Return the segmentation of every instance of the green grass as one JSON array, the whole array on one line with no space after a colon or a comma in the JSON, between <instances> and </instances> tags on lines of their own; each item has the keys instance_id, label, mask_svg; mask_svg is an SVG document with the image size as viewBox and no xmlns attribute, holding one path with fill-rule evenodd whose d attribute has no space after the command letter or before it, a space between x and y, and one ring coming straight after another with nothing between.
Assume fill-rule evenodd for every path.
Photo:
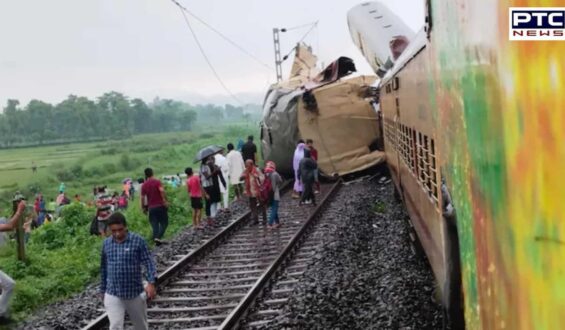
<instances>
[{"instance_id":1,"label":"green grass","mask_svg":"<svg viewBox=\"0 0 565 330\"><path fill-rule=\"evenodd\" d=\"M382 201L377 201L372 207L372 211L376 213L381 213L379 214L385 213L386 209L386 206L384 202Z\"/></svg>"},{"instance_id":2,"label":"green grass","mask_svg":"<svg viewBox=\"0 0 565 330\"><path fill-rule=\"evenodd\" d=\"M94 184L106 184L112 189L120 189L121 181L125 177L138 178L143 177L143 168L152 167L157 176L180 173L188 166L195 166L193 158L198 149L210 144L218 144L224 146L229 142L236 143L238 138L244 138L249 134L254 134L255 127L241 125L222 127L214 129L204 128L205 132L180 132L142 135L121 141L111 141L28 148L2 150L2 159L0 163L0 205L8 206L5 201L18 189L26 192L29 198L33 198L33 193L39 190L48 198L55 197L60 181L65 182L69 197L78 194L84 197L90 196ZM79 166L83 173L77 178L69 179L65 176L57 175L69 170L74 166ZM124 168L119 161L126 154L134 163L132 167ZM39 167L38 172L33 174L31 168L32 159Z\"/></svg>"},{"instance_id":3,"label":"green grass","mask_svg":"<svg viewBox=\"0 0 565 330\"><path fill-rule=\"evenodd\" d=\"M193 160L198 149L210 144L218 144L224 146L229 142L236 143L238 139L254 133L254 128L239 125L198 132L167 133L137 136L127 140L52 146L41 148L28 148L3 150L0 171L0 198L6 212L10 196L18 189L27 194L28 199L32 204L33 198L31 191L39 189L47 199L56 196L61 174L72 175L73 171L79 174L65 181L68 196L83 195L83 201L91 200L92 186L106 184L110 189L121 190L121 180L126 177L138 178L143 176L143 169L148 166L152 167L157 177L169 174L182 173L187 166L197 167ZM74 202L64 211L62 219L33 231L26 247L28 260L24 263L17 261L14 242L0 250L0 268L18 281L12 304L12 314L18 320L22 320L41 306L63 299L84 289L86 285L96 280L98 273L101 238L88 235L88 229L95 210ZM170 222L166 237L170 237L190 223L191 213L185 188L173 189L167 186L167 195L171 205L169 210ZM135 200L125 213L131 230L149 238L151 231L147 218L140 210L139 200ZM32 159L42 168L34 175L29 167ZM122 160L125 154L131 162L128 168L124 168ZM17 169L27 164L28 169Z\"/></svg>"}]
</instances>

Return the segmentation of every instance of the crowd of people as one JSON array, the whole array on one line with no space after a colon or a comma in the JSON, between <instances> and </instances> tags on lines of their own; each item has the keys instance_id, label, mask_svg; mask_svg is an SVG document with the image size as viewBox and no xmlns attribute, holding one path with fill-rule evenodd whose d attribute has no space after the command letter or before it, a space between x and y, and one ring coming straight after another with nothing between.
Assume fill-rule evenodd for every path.
<instances>
[{"instance_id":1,"label":"crowd of people","mask_svg":"<svg viewBox=\"0 0 565 330\"><path fill-rule=\"evenodd\" d=\"M96 213L92 221L91 233L105 237L101 255L101 283L100 290L110 322L110 329L122 329L126 311L136 329L147 329L147 319L146 300L155 297L156 268L147 244L141 236L127 231L127 218L119 211L128 207L128 201L133 199L136 190L131 180L124 180L121 194L111 194L106 186L95 187L93 191ZM269 231L278 228L281 224L278 212L283 181L273 161L267 161L263 169L259 168L257 162L257 148L253 141L253 136L249 136L246 143L239 142L237 150L232 143L228 143L226 156L222 150L202 157L198 173L190 167L185 168L187 190L190 200L193 228L197 230L203 227L203 208L207 224L212 224L219 211L229 212L229 190L234 189L234 202L246 199L250 208L252 221L259 224L259 213ZM144 171L145 179L139 179L141 208L147 216L152 229L152 239L156 245L162 244L169 220L168 212L169 204L162 182L154 177L153 169L147 167ZM299 140L294 155L293 166L295 177L293 198L299 199L299 205L316 204L315 194L319 192L317 153L312 140ZM59 212L62 207L70 203L65 194L65 184L61 183L58 197L46 206L41 194L37 195L34 206L38 215L38 226L49 220L48 214ZM0 322L7 314L8 301L14 286L14 281L0 270ZM0 231L10 231L14 229L25 207L25 201L21 201L11 219L0 225ZM142 277L142 267L146 269L145 286ZM80 195L75 195L75 202L81 202Z\"/></svg>"}]
</instances>

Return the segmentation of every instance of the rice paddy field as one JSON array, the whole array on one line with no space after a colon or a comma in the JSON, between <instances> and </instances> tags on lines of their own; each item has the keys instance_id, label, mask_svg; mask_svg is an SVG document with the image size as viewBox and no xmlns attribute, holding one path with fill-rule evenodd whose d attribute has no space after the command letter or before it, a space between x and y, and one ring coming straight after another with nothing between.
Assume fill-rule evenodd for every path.
<instances>
[{"instance_id":1,"label":"rice paddy field","mask_svg":"<svg viewBox=\"0 0 565 330\"><path fill-rule=\"evenodd\" d=\"M157 177L184 172L186 166L196 166L193 159L196 152L206 145L217 144L225 147L229 141L237 145L238 138L245 139L247 135L255 133L256 128L246 125L235 125L212 128L202 128L198 131L139 135L129 139L37 147L0 150L0 202L4 205L16 191L22 191L30 200L36 192L42 192L47 199L55 197L60 183L65 182L66 192L69 197L79 194L81 198L90 197L94 185L106 185L112 189L120 189L123 178L142 178L144 167L152 167ZM34 163L37 168L36 172L31 171Z\"/></svg>"}]
</instances>

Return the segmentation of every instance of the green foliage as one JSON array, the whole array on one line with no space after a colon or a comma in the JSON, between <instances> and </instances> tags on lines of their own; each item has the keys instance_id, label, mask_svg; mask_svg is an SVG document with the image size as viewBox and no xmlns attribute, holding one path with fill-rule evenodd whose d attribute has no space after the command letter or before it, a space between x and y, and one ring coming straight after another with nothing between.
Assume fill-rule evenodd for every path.
<instances>
[{"instance_id":1,"label":"green foliage","mask_svg":"<svg viewBox=\"0 0 565 330\"><path fill-rule=\"evenodd\" d=\"M32 179L18 186L10 185L10 189L0 191L0 202L10 201L15 190L21 190L31 203L34 192L41 191L47 200L55 196L60 181L65 181L69 197L79 192L83 197L83 201L88 202L93 186L106 184L112 189L120 191L122 179L126 177L136 178L143 176L141 165L148 165L154 169L157 176L181 172L186 166L193 165L193 157L201 147L211 144L225 145L229 142L235 143L238 138L253 134L255 128L235 127L217 127L205 129L210 134L202 138L196 132L148 134L101 144L74 144L56 147L30 148L24 150L29 153L41 153L43 148L59 155L76 153L78 157L72 162L61 160L54 162L52 168L46 167L41 175L32 174L30 169L26 174ZM63 209L61 219L34 230L26 247L28 259L25 263L17 261L14 241L0 252L0 264L2 269L17 281L15 295L11 305L15 317L21 320L43 305L65 298L84 289L86 285L97 281L102 239L89 235L89 226L96 210L74 202ZM166 185L167 198L170 203L169 214L170 224L165 238L169 238L190 223L191 211L185 187L174 189ZM125 212L130 230L149 239L151 230L147 217L139 208L139 200L136 199ZM3 152L3 160L8 157L20 158L19 148ZM59 180L57 173L64 171L69 180ZM114 153L103 155L100 151L106 149L115 149ZM7 204L2 210L8 211Z\"/></svg>"},{"instance_id":2,"label":"green foliage","mask_svg":"<svg viewBox=\"0 0 565 330\"><path fill-rule=\"evenodd\" d=\"M60 181L70 181L75 179L75 177L72 172L64 168L60 168L62 169L57 170L55 174L56 174L57 179Z\"/></svg>"},{"instance_id":3,"label":"green foliage","mask_svg":"<svg viewBox=\"0 0 565 330\"><path fill-rule=\"evenodd\" d=\"M113 163L104 163L102 166L102 170L104 174L108 174L111 173L116 172L117 168L115 164Z\"/></svg>"},{"instance_id":4,"label":"green foliage","mask_svg":"<svg viewBox=\"0 0 565 330\"><path fill-rule=\"evenodd\" d=\"M100 151L102 155L114 155L120 153L120 152L119 148L113 147L105 149L104 149Z\"/></svg>"},{"instance_id":5,"label":"green foliage","mask_svg":"<svg viewBox=\"0 0 565 330\"><path fill-rule=\"evenodd\" d=\"M42 305L68 296L83 289L87 284L98 278L101 244L103 239L89 234L89 225L95 213L94 208L89 208L77 202L63 208L61 219L43 226L33 232L26 247L28 259L24 262L18 261L15 257L15 249L14 244L0 252L0 261L3 270L12 276L16 280L17 285L12 305L12 309L17 319L22 319L36 308ZM166 187L167 196L170 203L169 214L170 223L166 238L168 238L185 226L189 224L190 214L188 207L188 198L185 189L174 189ZM146 215L142 213L137 203L131 203L129 207L124 213L128 222L129 230L140 234L149 240L151 233L151 229Z\"/></svg>"},{"instance_id":6,"label":"green foliage","mask_svg":"<svg viewBox=\"0 0 565 330\"><path fill-rule=\"evenodd\" d=\"M130 158L128 154L124 153L125 154L122 154L120 158L119 163L122 169L128 171L132 170L138 167L141 163L138 159L134 158Z\"/></svg>"},{"instance_id":7,"label":"green foliage","mask_svg":"<svg viewBox=\"0 0 565 330\"><path fill-rule=\"evenodd\" d=\"M382 201L377 201L372 207L372 211L376 213L385 213L386 210L386 206L384 202Z\"/></svg>"},{"instance_id":8,"label":"green foliage","mask_svg":"<svg viewBox=\"0 0 565 330\"><path fill-rule=\"evenodd\" d=\"M213 138L214 136L213 134L209 133L201 133L199 136L200 139L206 139Z\"/></svg>"},{"instance_id":9,"label":"green foliage","mask_svg":"<svg viewBox=\"0 0 565 330\"><path fill-rule=\"evenodd\" d=\"M8 100L3 113L0 110L0 148L7 147L26 146L65 143L76 141L93 141L128 138L136 134L187 131L192 130L197 124L206 124L231 123L248 120L250 115L243 110L261 111L259 105L248 105L244 108L227 104L223 107L209 104L195 106L182 102L169 99L156 99L149 104L140 99L131 99L120 93L112 91L102 95L94 101L87 98L70 95L67 99L56 105L33 99L24 107L16 100ZM108 155L119 154L117 148L103 148L101 154Z\"/></svg>"}]
</instances>

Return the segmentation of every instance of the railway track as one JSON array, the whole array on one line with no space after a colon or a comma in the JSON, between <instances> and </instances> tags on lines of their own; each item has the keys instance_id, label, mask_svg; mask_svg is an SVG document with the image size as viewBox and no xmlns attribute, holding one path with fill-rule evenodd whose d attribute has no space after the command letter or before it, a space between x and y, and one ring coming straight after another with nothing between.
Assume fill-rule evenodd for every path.
<instances>
[{"instance_id":1,"label":"railway track","mask_svg":"<svg viewBox=\"0 0 565 330\"><path fill-rule=\"evenodd\" d=\"M291 293L294 285L305 270L314 250L319 244L324 232L320 231L307 236L316 222L317 215L340 185L340 181L333 184L322 185L322 191L318 198L318 206L308 206L298 207L296 201L292 201L289 192L283 195L279 212L283 225L277 229L269 230L263 225L250 222L249 212L244 214L206 241L198 248L185 255L177 255L173 265L160 274L157 281L158 296L148 304L148 321L151 329L231 329L244 326L248 328L261 327L278 314ZM105 313L84 328L84 330L107 329L108 323Z\"/></svg>"}]
</instances>

